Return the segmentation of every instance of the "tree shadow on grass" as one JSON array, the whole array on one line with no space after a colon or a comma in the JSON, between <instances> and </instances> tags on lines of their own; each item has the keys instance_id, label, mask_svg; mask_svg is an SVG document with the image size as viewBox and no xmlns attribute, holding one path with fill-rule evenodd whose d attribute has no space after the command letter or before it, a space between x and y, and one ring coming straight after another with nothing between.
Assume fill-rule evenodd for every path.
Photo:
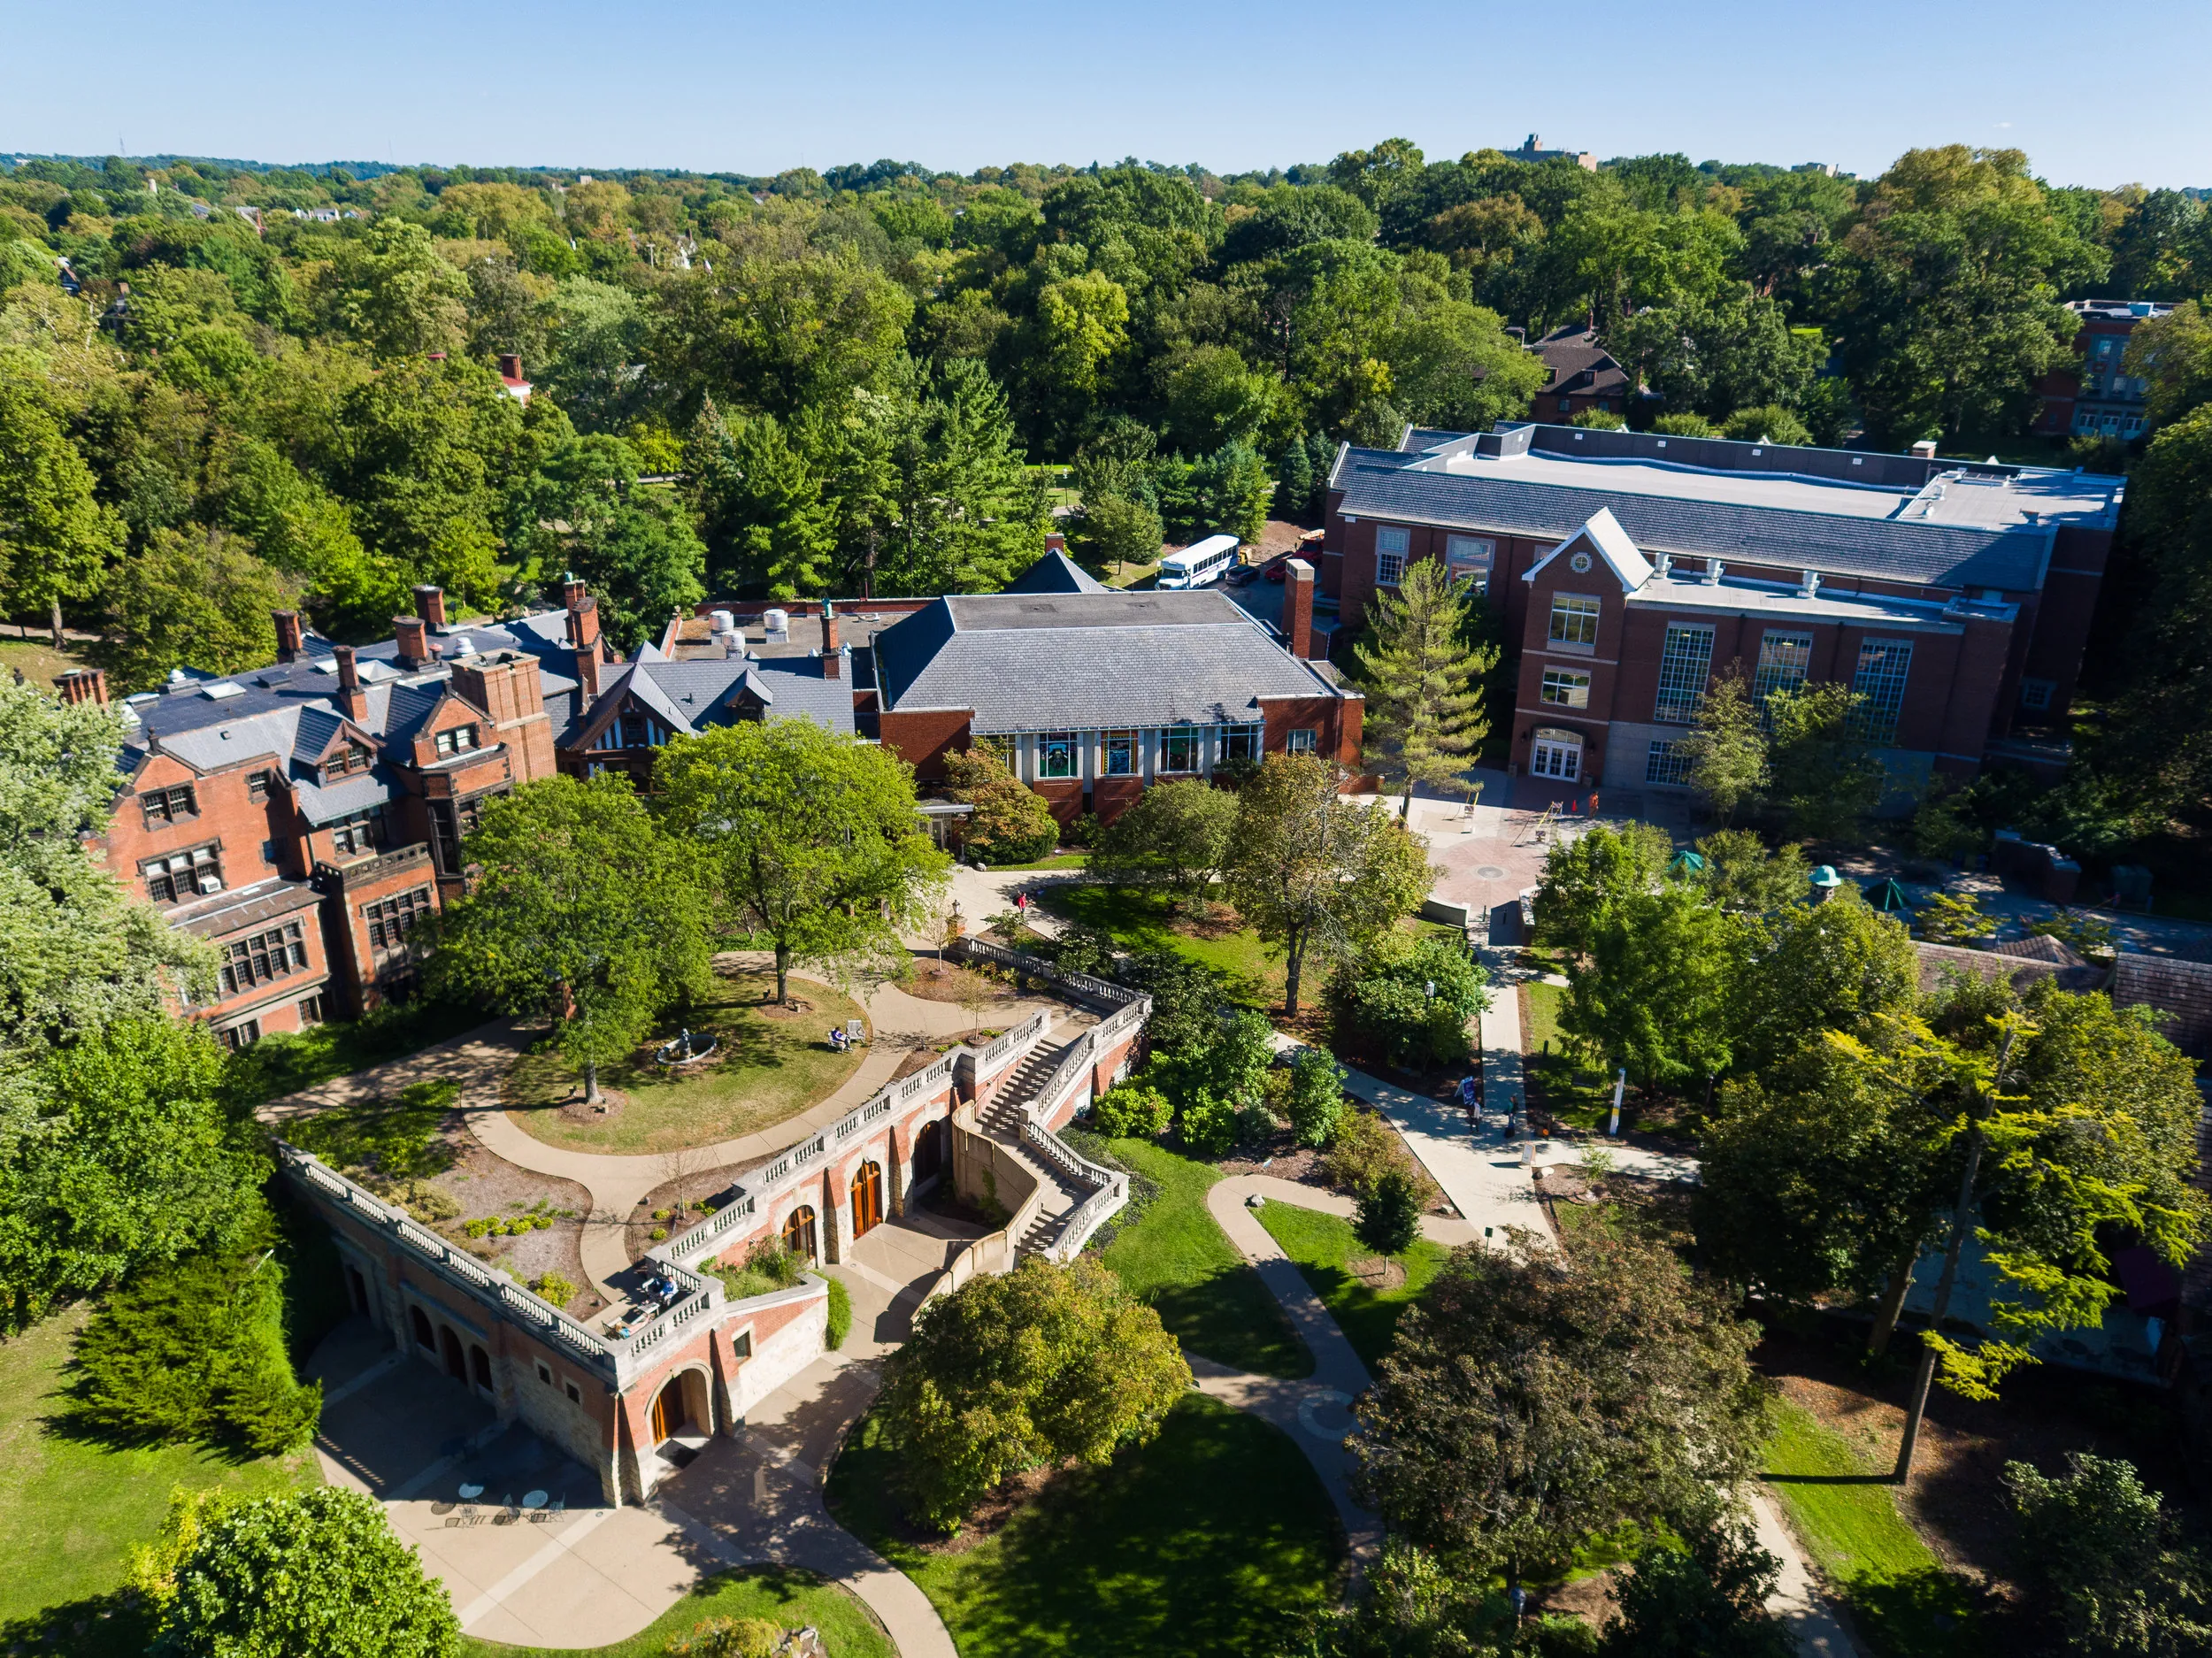
<instances>
[{"instance_id":1,"label":"tree shadow on grass","mask_svg":"<svg viewBox=\"0 0 2212 1658\"><path fill-rule=\"evenodd\" d=\"M1156 1289L1148 1299L1165 1329L1188 1349L1240 1370L1290 1380L1311 1376L1314 1362L1256 1271L1248 1265L1219 1271L1196 1283Z\"/></svg>"},{"instance_id":2,"label":"tree shadow on grass","mask_svg":"<svg viewBox=\"0 0 2212 1658\"><path fill-rule=\"evenodd\" d=\"M1890 1658L1962 1658L1988 1651L1990 1643L1975 1593L1961 1577L1939 1565L1901 1573L1868 1572L1844 1585L1843 1600L1874 1648Z\"/></svg>"},{"instance_id":3,"label":"tree shadow on grass","mask_svg":"<svg viewBox=\"0 0 2212 1658\"><path fill-rule=\"evenodd\" d=\"M0 1623L0 1652L13 1654L67 1654L69 1658L142 1658L151 1647L156 1631L152 1621L134 1594L121 1589L107 1594L84 1597Z\"/></svg>"}]
</instances>

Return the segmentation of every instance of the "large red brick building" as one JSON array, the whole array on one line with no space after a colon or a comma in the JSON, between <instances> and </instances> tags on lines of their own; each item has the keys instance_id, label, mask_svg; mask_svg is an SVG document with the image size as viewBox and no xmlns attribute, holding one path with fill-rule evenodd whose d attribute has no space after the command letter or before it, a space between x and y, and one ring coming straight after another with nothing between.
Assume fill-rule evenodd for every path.
<instances>
[{"instance_id":1,"label":"large red brick building","mask_svg":"<svg viewBox=\"0 0 2212 1658\"><path fill-rule=\"evenodd\" d=\"M1521 424L1479 434L1409 430L1398 450L1342 449L1331 476L1323 583L1351 617L1417 558L1435 557L1480 584L1521 655L1509 761L1517 772L1582 786L1681 787L1675 748L1715 675L1740 664L1759 695L1810 681L1841 681L1864 695L1863 718L1902 802L1934 771L1972 774L2019 724L2060 720L2072 697L2123 494L2123 480L2060 470Z\"/></svg>"},{"instance_id":2,"label":"large red brick building","mask_svg":"<svg viewBox=\"0 0 2212 1658\"><path fill-rule=\"evenodd\" d=\"M2032 428L2037 434L2053 436L2108 437L2125 441L2142 436L2147 426L2147 381L2123 372L2124 353L2130 337L2140 322L2170 314L2171 305L2156 302L2091 299L2070 302L2068 307L2080 320L2076 362L2051 370L2038 388L2041 400Z\"/></svg>"}]
</instances>

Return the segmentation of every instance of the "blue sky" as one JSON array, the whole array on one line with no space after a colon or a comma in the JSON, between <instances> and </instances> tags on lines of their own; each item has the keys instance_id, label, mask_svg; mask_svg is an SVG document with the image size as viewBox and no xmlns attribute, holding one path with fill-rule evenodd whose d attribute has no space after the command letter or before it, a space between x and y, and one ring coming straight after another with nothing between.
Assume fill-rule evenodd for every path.
<instances>
[{"instance_id":1,"label":"blue sky","mask_svg":"<svg viewBox=\"0 0 2212 1658\"><path fill-rule=\"evenodd\" d=\"M2151 0L2107 12L2079 4L1718 3L1405 5L1126 4L1109 8L847 0L842 5L506 4L406 0L345 8L248 0L178 5L121 0L92 10L0 0L0 35L12 62L0 109L0 150L206 154L282 161L357 158L507 165L671 166L756 173L888 157L964 171L1005 161L1196 160L1223 172L1313 160L1401 134L1440 157L1540 132L1546 141L1610 155L1680 150L1695 160L1830 161L1870 174L1908 146L1952 142L2025 149L2041 174L2061 183L2212 186L2212 127L2202 94L2212 4Z\"/></svg>"}]
</instances>

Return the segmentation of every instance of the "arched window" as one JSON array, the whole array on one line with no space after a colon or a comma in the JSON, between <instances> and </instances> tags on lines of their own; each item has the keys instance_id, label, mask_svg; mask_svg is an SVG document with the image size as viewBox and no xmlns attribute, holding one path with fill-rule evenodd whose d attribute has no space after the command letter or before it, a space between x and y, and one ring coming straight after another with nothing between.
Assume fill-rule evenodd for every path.
<instances>
[{"instance_id":1,"label":"arched window","mask_svg":"<svg viewBox=\"0 0 2212 1658\"><path fill-rule=\"evenodd\" d=\"M442 1326L440 1332L442 1350L447 1373L455 1379L465 1383L467 1377L463 1351L458 1338L450 1327Z\"/></svg>"},{"instance_id":2,"label":"arched window","mask_svg":"<svg viewBox=\"0 0 2212 1658\"><path fill-rule=\"evenodd\" d=\"M816 1216L812 1207L803 1205L794 1209L782 1228L783 1247L812 1263L818 1256Z\"/></svg>"},{"instance_id":3,"label":"arched window","mask_svg":"<svg viewBox=\"0 0 2212 1658\"><path fill-rule=\"evenodd\" d=\"M874 1228L883 1219L883 1178L880 1164L866 1161L855 1171L850 1188L853 1236L857 1239Z\"/></svg>"},{"instance_id":4,"label":"arched window","mask_svg":"<svg viewBox=\"0 0 2212 1658\"><path fill-rule=\"evenodd\" d=\"M357 1269L348 1265L346 1271L348 1286L355 1312L366 1315L370 1309L369 1298L365 1280Z\"/></svg>"},{"instance_id":5,"label":"arched window","mask_svg":"<svg viewBox=\"0 0 2212 1658\"><path fill-rule=\"evenodd\" d=\"M916 1134L912 1159L914 1178L918 1182L941 1173L944 1164L946 1136L946 1125L943 1119L933 1119L922 1125Z\"/></svg>"},{"instance_id":6,"label":"arched window","mask_svg":"<svg viewBox=\"0 0 2212 1658\"><path fill-rule=\"evenodd\" d=\"M471 1366L473 1380L479 1387L489 1391L494 1387L492 1367L488 1353L480 1346L472 1345L470 1351Z\"/></svg>"},{"instance_id":7,"label":"arched window","mask_svg":"<svg viewBox=\"0 0 2212 1658\"><path fill-rule=\"evenodd\" d=\"M419 1307L413 1307L410 1309L411 1325L415 1340L423 1348L435 1351L435 1341L432 1325L422 1309Z\"/></svg>"}]
</instances>

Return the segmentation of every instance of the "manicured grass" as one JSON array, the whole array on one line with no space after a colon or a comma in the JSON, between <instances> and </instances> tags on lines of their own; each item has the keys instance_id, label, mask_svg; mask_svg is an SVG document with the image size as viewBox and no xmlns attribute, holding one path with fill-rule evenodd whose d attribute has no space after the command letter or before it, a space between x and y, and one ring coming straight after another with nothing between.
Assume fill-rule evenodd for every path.
<instances>
[{"instance_id":1,"label":"manicured grass","mask_svg":"<svg viewBox=\"0 0 2212 1658\"><path fill-rule=\"evenodd\" d=\"M626 1640L595 1649L528 1648L463 1637L464 1658L572 1658L581 1649L598 1658L660 1658L668 1642L710 1618L763 1618L787 1630L810 1626L819 1631L831 1658L896 1658L896 1648L871 1611L848 1591L804 1570L761 1565L707 1577L644 1630Z\"/></svg>"},{"instance_id":2,"label":"manicured grass","mask_svg":"<svg viewBox=\"0 0 2212 1658\"><path fill-rule=\"evenodd\" d=\"M1181 1156L1148 1140L1108 1140L1112 1155L1160 1188L1138 1219L1114 1237L1101 1257L1134 1294L1151 1304L1187 1350L1248 1371L1294 1378L1311 1374L1312 1360L1259 1277L1207 1210L1205 1194L1223 1176L1217 1167Z\"/></svg>"},{"instance_id":3,"label":"manicured grass","mask_svg":"<svg viewBox=\"0 0 2212 1658\"><path fill-rule=\"evenodd\" d=\"M1964 1587L1942 1564L1900 1511L1886 1469L1869 1464L1847 1441L1800 1407L1784 1404L1767 1448L1763 1476L1787 1507L1793 1525L1826 1585L1846 1603L1855 1623L1878 1654L1893 1658L1928 1658L1983 1650L1982 1637Z\"/></svg>"},{"instance_id":4,"label":"manicured grass","mask_svg":"<svg viewBox=\"0 0 2212 1658\"><path fill-rule=\"evenodd\" d=\"M832 987L810 980L793 980L792 994L813 1004L810 1012L771 1019L760 1009L773 998L773 975L750 973L714 979L705 1003L690 1014L695 1038L711 1033L721 1044L720 1055L695 1074L672 1081L654 1064L630 1060L601 1070L602 1086L624 1091L628 1103L603 1122L585 1124L563 1117L562 1102L582 1097L580 1075L554 1053L525 1054L511 1074L503 1097L515 1121L535 1138L563 1148L620 1154L647 1154L707 1145L772 1126L827 1098L860 1067L863 1049L839 1055L825 1045L828 1028L863 1015L858 1005ZM650 1040L656 1044L678 1034L672 1021Z\"/></svg>"},{"instance_id":5,"label":"manicured grass","mask_svg":"<svg viewBox=\"0 0 2212 1658\"><path fill-rule=\"evenodd\" d=\"M1560 1122L1594 1131L1609 1118L1610 1090L1606 1084L1579 1085L1575 1078L1588 1069L1578 1046L1562 1032L1558 1023L1568 993L1565 987L1532 980L1525 983L1527 1020L1524 1036L1526 1068L1542 1086L1545 1105Z\"/></svg>"},{"instance_id":6,"label":"manicured grass","mask_svg":"<svg viewBox=\"0 0 2212 1658\"><path fill-rule=\"evenodd\" d=\"M1118 589L1126 589L1134 587L1155 578L1159 569L1159 560L1156 559L1147 564L1130 564L1111 571L1104 579L1106 586Z\"/></svg>"},{"instance_id":7,"label":"manicured grass","mask_svg":"<svg viewBox=\"0 0 2212 1658\"><path fill-rule=\"evenodd\" d=\"M1279 1005L1285 994L1285 966L1248 927L1212 936L1213 929L1198 929L1175 917L1171 900L1164 894L1144 889L1081 885L1049 888L1037 895L1039 903L1054 915L1105 933L1125 950L1173 949L1194 961L1229 973L1237 1000L1256 1008ZM1317 978L1309 971L1305 989L1310 993L1318 988Z\"/></svg>"},{"instance_id":8,"label":"manicured grass","mask_svg":"<svg viewBox=\"0 0 2212 1658\"><path fill-rule=\"evenodd\" d=\"M226 1078L239 1100L256 1105L421 1051L485 1025L488 1017L479 1008L422 1000L386 1008L361 1020L328 1023L303 1032L273 1034L231 1056Z\"/></svg>"},{"instance_id":9,"label":"manicured grass","mask_svg":"<svg viewBox=\"0 0 2212 1658\"><path fill-rule=\"evenodd\" d=\"M52 649L50 635L42 634L27 639L12 636L0 639L0 672L11 676L19 670L34 687L50 694L54 692L54 681L59 675L88 665L79 656Z\"/></svg>"},{"instance_id":10,"label":"manicured grass","mask_svg":"<svg viewBox=\"0 0 2212 1658\"><path fill-rule=\"evenodd\" d=\"M1090 854L1083 850L1057 852L1042 859L1025 864L993 864L987 866L993 872L1046 871L1083 868L1087 866Z\"/></svg>"},{"instance_id":11,"label":"manicured grass","mask_svg":"<svg viewBox=\"0 0 2212 1658\"><path fill-rule=\"evenodd\" d=\"M1037 1658L1037 1654L1080 1654L1085 1658L1171 1658L1175 1654L1271 1654L1289 1648L1299 1619L1329 1603L1343 1548L1333 1508L1313 1469L1286 1436L1261 1421L1194 1393L1179 1404L1150 1445L1123 1451L1108 1469L1069 1470L995 1534L956 1554L918 1547L900 1523L894 1493L896 1467L872 1416L862 1422L833 1467L827 1496L837 1518L913 1579L936 1605L964 1658Z\"/></svg>"},{"instance_id":12,"label":"manicured grass","mask_svg":"<svg viewBox=\"0 0 2212 1658\"><path fill-rule=\"evenodd\" d=\"M1372 1257L1374 1252L1359 1241L1350 1221L1319 1211L1271 1201L1256 1213L1263 1226L1294 1261L1371 1370L1389 1349L1401 1313L1421 1294L1451 1253L1441 1246L1418 1240L1402 1254L1390 1257L1406 1270L1406 1283L1391 1290L1371 1290L1348 1270L1351 1262Z\"/></svg>"},{"instance_id":13,"label":"manicured grass","mask_svg":"<svg viewBox=\"0 0 2212 1658\"><path fill-rule=\"evenodd\" d=\"M156 1539L173 1488L224 1486L257 1495L321 1483L311 1451L239 1462L197 1447L120 1447L82 1435L60 1421L71 1378L66 1370L76 1334L91 1315L81 1306L50 1318L0 1346L0 1651L27 1633L17 1623L46 1612L65 1635L78 1616L99 1617L94 1608L73 1607L119 1589L131 1549ZM89 1636L63 1647L78 1654L104 1649Z\"/></svg>"}]
</instances>

